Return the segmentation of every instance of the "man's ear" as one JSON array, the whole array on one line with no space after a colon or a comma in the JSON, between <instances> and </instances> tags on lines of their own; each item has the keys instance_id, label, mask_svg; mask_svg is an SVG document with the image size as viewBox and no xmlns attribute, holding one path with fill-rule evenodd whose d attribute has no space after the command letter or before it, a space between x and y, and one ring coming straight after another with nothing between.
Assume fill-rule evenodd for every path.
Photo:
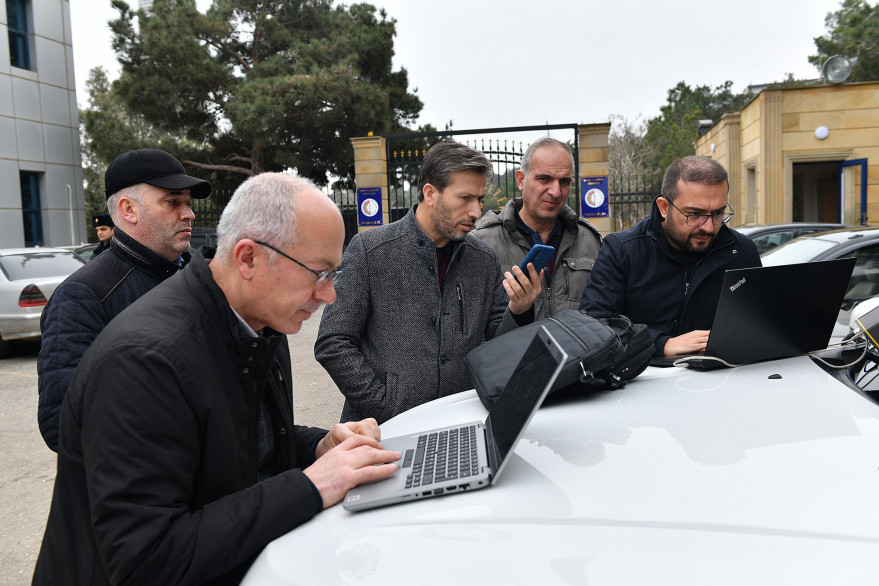
<instances>
[{"instance_id":1,"label":"man's ear","mask_svg":"<svg viewBox=\"0 0 879 586\"><path fill-rule=\"evenodd\" d=\"M259 254L257 251L258 245L252 239L242 239L237 242L233 248L232 257L236 267L243 279L248 280L252 280L258 266L264 266L265 263L256 258Z\"/></svg>"},{"instance_id":2,"label":"man's ear","mask_svg":"<svg viewBox=\"0 0 879 586\"><path fill-rule=\"evenodd\" d=\"M661 196L656 199L657 206L664 220L666 219L668 214L669 203L667 199Z\"/></svg>"},{"instance_id":3,"label":"man's ear","mask_svg":"<svg viewBox=\"0 0 879 586\"><path fill-rule=\"evenodd\" d=\"M139 222L139 208L134 201L127 197L120 197L117 204L118 215L130 224L135 225Z\"/></svg>"},{"instance_id":4,"label":"man's ear","mask_svg":"<svg viewBox=\"0 0 879 586\"><path fill-rule=\"evenodd\" d=\"M422 192L424 197L422 204L423 203L427 204L430 207L434 206L437 198L441 192L433 185L429 183L424 185Z\"/></svg>"},{"instance_id":5,"label":"man's ear","mask_svg":"<svg viewBox=\"0 0 879 586\"><path fill-rule=\"evenodd\" d=\"M525 173L520 169L515 172L515 177L517 186L520 191L523 191L524 189Z\"/></svg>"}]
</instances>

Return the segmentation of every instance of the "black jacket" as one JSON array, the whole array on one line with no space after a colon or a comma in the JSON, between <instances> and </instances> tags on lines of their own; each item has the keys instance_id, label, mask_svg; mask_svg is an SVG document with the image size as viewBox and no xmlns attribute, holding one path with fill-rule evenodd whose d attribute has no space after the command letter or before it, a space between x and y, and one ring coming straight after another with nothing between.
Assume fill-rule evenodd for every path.
<instances>
[{"instance_id":1,"label":"black jacket","mask_svg":"<svg viewBox=\"0 0 879 586\"><path fill-rule=\"evenodd\" d=\"M110 248L110 244L102 241L101 240L95 248L93 252L92 260L102 253Z\"/></svg>"},{"instance_id":2,"label":"black jacket","mask_svg":"<svg viewBox=\"0 0 879 586\"><path fill-rule=\"evenodd\" d=\"M57 476L50 513L34 576L34 584L237 584L264 545L311 518L319 509L310 482L300 469L313 462L313 447L327 431L293 425L291 368L286 336L275 333L249 338L199 253L188 268L149 292L105 328L83 357L62 408ZM261 403L270 415L274 452L270 460L273 476L258 483L257 454Z\"/></svg>"},{"instance_id":3,"label":"black jacket","mask_svg":"<svg viewBox=\"0 0 879 586\"><path fill-rule=\"evenodd\" d=\"M761 266L756 246L751 239L723 225L711 248L697 265L688 283L686 268L667 241L661 226L663 219L654 201L651 217L642 220L630 229L606 235L583 296L580 309L597 318L623 314L636 323L647 324L653 337L657 356L662 356L667 339L695 330L711 330L725 270Z\"/></svg>"},{"instance_id":4,"label":"black jacket","mask_svg":"<svg viewBox=\"0 0 879 586\"><path fill-rule=\"evenodd\" d=\"M58 435L58 413L76 367L88 347L110 320L153 287L180 270L180 266L161 257L123 232L117 226L108 251L95 258L67 278L53 293L41 316L42 341L37 363L39 396L38 417L40 431L46 443L53 451L57 451ZM184 264L189 261L190 253L183 253Z\"/></svg>"}]
</instances>

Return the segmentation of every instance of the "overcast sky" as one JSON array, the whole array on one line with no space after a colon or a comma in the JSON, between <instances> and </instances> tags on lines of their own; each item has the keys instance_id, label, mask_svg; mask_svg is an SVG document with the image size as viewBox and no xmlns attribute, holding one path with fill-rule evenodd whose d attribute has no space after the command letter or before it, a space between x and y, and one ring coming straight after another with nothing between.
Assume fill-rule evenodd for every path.
<instances>
[{"instance_id":1,"label":"overcast sky","mask_svg":"<svg viewBox=\"0 0 879 586\"><path fill-rule=\"evenodd\" d=\"M537 1L511 0L376 0L397 23L395 69L406 68L411 86L425 104L419 123L430 123L441 129L451 120L455 129L526 125L607 122L612 115L645 119L655 116L666 100L667 91L683 80L691 86L718 85L731 79L737 92L749 85L781 81L789 72L798 78L818 78L818 72L806 59L816 49L812 38L825 34L825 15L838 9L842 0L738 0L734 2L657 0L547 0ZM101 65L109 70L112 79L118 75L107 22L116 15L108 0L71 0L75 69L80 106L86 103L84 83L91 68ZM198 0L203 10L210 0Z\"/></svg>"}]
</instances>

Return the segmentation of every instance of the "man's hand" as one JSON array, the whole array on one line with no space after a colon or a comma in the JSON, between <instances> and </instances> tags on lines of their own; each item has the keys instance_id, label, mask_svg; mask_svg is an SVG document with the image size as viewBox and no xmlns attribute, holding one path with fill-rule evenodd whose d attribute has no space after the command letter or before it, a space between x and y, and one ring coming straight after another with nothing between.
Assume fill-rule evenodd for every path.
<instances>
[{"instance_id":1,"label":"man's hand","mask_svg":"<svg viewBox=\"0 0 879 586\"><path fill-rule=\"evenodd\" d=\"M538 273L534 268L533 263L527 264L528 276L517 266L512 267L511 271L505 271L503 285L510 299L509 306L511 313L518 314L526 312L532 305L541 291L541 280L543 276L543 269Z\"/></svg>"},{"instance_id":2,"label":"man's hand","mask_svg":"<svg viewBox=\"0 0 879 586\"><path fill-rule=\"evenodd\" d=\"M710 332L710 330L696 330L667 340L663 350L663 355L667 358L671 358L677 356L700 354L704 354Z\"/></svg>"},{"instance_id":3,"label":"man's hand","mask_svg":"<svg viewBox=\"0 0 879 586\"><path fill-rule=\"evenodd\" d=\"M373 418L368 418L360 421L336 424L330 431L318 444L315 451L315 457L319 458L332 448L341 444L348 438L358 434L373 439L377 442L381 440L381 433L377 421Z\"/></svg>"},{"instance_id":4,"label":"man's hand","mask_svg":"<svg viewBox=\"0 0 879 586\"><path fill-rule=\"evenodd\" d=\"M349 437L325 453L303 472L311 481L319 492L326 508L338 503L350 489L360 484L380 480L393 474L398 469L394 462L400 459L401 454L395 451L383 450L376 439L357 433L351 433ZM336 425L334 429L345 425Z\"/></svg>"}]
</instances>

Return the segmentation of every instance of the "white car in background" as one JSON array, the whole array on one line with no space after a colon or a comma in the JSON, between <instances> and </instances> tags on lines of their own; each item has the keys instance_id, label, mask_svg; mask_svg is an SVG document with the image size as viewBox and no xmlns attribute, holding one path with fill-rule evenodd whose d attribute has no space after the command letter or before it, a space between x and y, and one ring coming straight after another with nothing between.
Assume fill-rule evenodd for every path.
<instances>
[{"instance_id":1,"label":"white car in background","mask_svg":"<svg viewBox=\"0 0 879 586\"><path fill-rule=\"evenodd\" d=\"M879 406L851 384L804 356L706 372L652 367L622 389L565 398L550 397L526 429L501 479L489 488L353 513L337 505L265 547L242 583L246 585L311 584L497 584L621 586L662 585L876 585L879 578ZM473 390L419 406L381 425L384 438L484 418L485 411Z\"/></svg>"},{"instance_id":2,"label":"white car in background","mask_svg":"<svg viewBox=\"0 0 879 586\"><path fill-rule=\"evenodd\" d=\"M0 249L0 357L6 356L10 348L10 342L20 340L38 340L41 336L39 321L43 308L58 285L85 263L82 259L70 251L58 248L20 248L16 249Z\"/></svg>"}]
</instances>

